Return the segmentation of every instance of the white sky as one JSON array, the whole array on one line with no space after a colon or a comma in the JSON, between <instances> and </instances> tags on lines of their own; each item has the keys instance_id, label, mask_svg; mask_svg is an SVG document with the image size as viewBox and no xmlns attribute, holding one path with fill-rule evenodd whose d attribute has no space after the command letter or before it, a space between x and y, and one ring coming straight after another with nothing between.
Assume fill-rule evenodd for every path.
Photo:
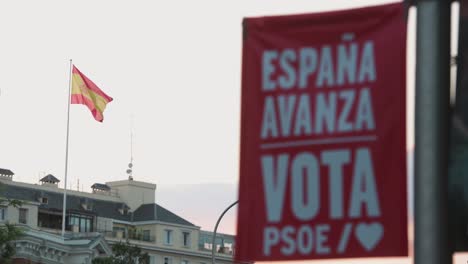
<instances>
[{"instance_id":1,"label":"white sky","mask_svg":"<svg viewBox=\"0 0 468 264\"><path fill-rule=\"evenodd\" d=\"M69 59L104 91L114 98L104 113L104 123L95 122L87 108L81 105L72 105L70 116L69 182L75 190L78 182L88 191L92 183L124 179L130 156L130 116L134 115L134 179L159 184L236 183L238 178L241 60L241 22L243 17L252 16L314 12L394 2L382 0L345 0L323 1L299 0L248 0L224 1L214 0L184 1L179 0L159 1L83 0L79 1L49 0L19 0L0 3L0 144L0 167L14 170L16 180L36 183L45 173L51 173L63 181L64 171ZM408 102L408 148L412 148L414 79L414 15L409 27Z\"/></svg>"},{"instance_id":2,"label":"white sky","mask_svg":"<svg viewBox=\"0 0 468 264\"><path fill-rule=\"evenodd\" d=\"M164 184L211 182L235 183L238 179L241 47L241 22L243 17L250 16L322 11L348 7L391 2L387 1L319 1L253 1L179 1L101 1L87 0L76 2L59 0L55 1L5 1L0 4L1 45L0 54L0 118L2 125L0 136L0 166L14 171L16 180L35 182L45 173L51 173L60 179L64 178L64 171L69 59L104 91L114 98L104 113L105 120L102 124L95 121L86 106L72 104L70 116L69 182L76 190L77 180L87 189L94 183L126 178L127 165L130 159L130 115L134 115L134 179Z\"/></svg>"}]
</instances>

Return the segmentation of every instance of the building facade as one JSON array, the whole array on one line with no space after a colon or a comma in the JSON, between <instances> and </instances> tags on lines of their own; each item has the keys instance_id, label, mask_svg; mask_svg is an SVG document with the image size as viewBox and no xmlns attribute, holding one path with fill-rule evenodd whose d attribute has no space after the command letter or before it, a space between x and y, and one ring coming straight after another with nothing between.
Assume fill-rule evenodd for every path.
<instances>
[{"instance_id":1,"label":"building facade","mask_svg":"<svg viewBox=\"0 0 468 264\"><path fill-rule=\"evenodd\" d=\"M67 190L65 227L66 231L65 237L61 237L63 206L63 190L58 187L59 180L51 175L47 175L37 184L18 182L13 180L13 173L0 174L0 182L3 186L0 193L5 198L23 201L22 207L0 206L0 224L9 222L21 226L25 231L23 236L15 243L17 252L14 263L75 264L90 264L93 258L112 255L111 246L121 241L128 241L150 255L150 264L211 264L212 232L202 230L197 226L156 203L155 198L156 184L136 181L131 178L127 180L108 182L104 184L94 183L91 193ZM234 245L234 235L218 234L215 244L216 250L216 263L233 263Z\"/></svg>"}]
</instances>

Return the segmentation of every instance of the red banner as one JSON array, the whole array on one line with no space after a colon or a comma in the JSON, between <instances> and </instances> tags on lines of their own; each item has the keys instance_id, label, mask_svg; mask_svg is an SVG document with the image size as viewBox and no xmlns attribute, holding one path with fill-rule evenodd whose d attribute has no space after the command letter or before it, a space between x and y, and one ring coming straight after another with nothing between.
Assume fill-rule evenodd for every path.
<instances>
[{"instance_id":1,"label":"red banner","mask_svg":"<svg viewBox=\"0 0 468 264\"><path fill-rule=\"evenodd\" d=\"M405 116L406 23L402 3L357 9L314 14L253 18L245 18L243 48L240 181L236 259L244 261L289 260L339 258L396 256L407 256L407 218Z\"/></svg>"}]
</instances>

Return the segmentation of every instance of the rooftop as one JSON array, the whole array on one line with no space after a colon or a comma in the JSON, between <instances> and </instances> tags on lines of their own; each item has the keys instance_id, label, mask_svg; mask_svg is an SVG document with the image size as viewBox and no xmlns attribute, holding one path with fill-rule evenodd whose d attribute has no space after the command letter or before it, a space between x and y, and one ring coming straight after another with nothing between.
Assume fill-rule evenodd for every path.
<instances>
[{"instance_id":1,"label":"rooftop","mask_svg":"<svg viewBox=\"0 0 468 264\"><path fill-rule=\"evenodd\" d=\"M117 200L99 199L95 198L88 193L71 192L67 194L67 212L75 212L129 222L158 221L173 224L191 226L195 227L195 225L172 212L157 204L144 204L139 207L133 212L128 212L128 205ZM38 202L43 198L47 198L47 203L40 203L39 210L62 212L63 208L63 193L58 191L43 189L39 189L37 185L23 183L19 184L14 182L7 182L3 182L4 188L1 195L9 199L16 199L25 201Z\"/></svg>"},{"instance_id":2,"label":"rooftop","mask_svg":"<svg viewBox=\"0 0 468 264\"><path fill-rule=\"evenodd\" d=\"M46 176L41 179L40 178L40 182L47 182L56 183L60 182L60 180L56 178L56 177L51 174L49 174Z\"/></svg>"},{"instance_id":3,"label":"rooftop","mask_svg":"<svg viewBox=\"0 0 468 264\"><path fill-rule=\"evenodd\" d=\"M157 204L143 204L134 212L134 216L133 221L144 221L153 220L170 223L191 226L196 226L188 221L182 218L161 206Z\"/></svg>"}]
</instances>

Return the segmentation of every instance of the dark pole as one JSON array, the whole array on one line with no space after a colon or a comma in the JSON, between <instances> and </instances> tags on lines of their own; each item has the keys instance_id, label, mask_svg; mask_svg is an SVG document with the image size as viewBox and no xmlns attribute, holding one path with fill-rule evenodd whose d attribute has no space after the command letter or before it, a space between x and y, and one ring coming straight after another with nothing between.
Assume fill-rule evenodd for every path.
<instances>
[{"instance_id":1,"label":"dark pole","mask_svg":"<svg viewBox=\"0 0 468 264\"><path fill-rule=\"evenodd\" d=\"M468 251L468 235L467 231L468 215L468 192L466 191L468 186L467 176L468 169L468 76L467 72L468 66L468 0L459 0L460 16L459 20L458 47L457 59L455 60L457 69L455 106L452 105L452 122L450 136L449 175L449 223L450 237L454 251Z\"/></svg>"},{"instance_id":2,"label":"dark pole","mask_svg":"<svg viewBox=\"0 0 468 264\"><path fill-rule=\"evenodd\" d=\"M228 210L238 203L238 200L237 200L224 210L223 212L218 219L215 226L212 239L212 264L215 264L215 251L216 247L215 243L217 230L219 224L222 218Z\"/></svg>"},{"instance_id":3,"label":"dark pole","mask_svg":"<svg viewBox=\"0 0 468 264\"><path fill-rule=\"evenodd\" d=\"M415 132L415 246L415 264L442 264L453 263L449 244L448 225L448 196L447 192L448 154L450 70L450 15L451 1L445 0L418 0L417 5L416 87Z\"/></svg>"}]
</instances>

